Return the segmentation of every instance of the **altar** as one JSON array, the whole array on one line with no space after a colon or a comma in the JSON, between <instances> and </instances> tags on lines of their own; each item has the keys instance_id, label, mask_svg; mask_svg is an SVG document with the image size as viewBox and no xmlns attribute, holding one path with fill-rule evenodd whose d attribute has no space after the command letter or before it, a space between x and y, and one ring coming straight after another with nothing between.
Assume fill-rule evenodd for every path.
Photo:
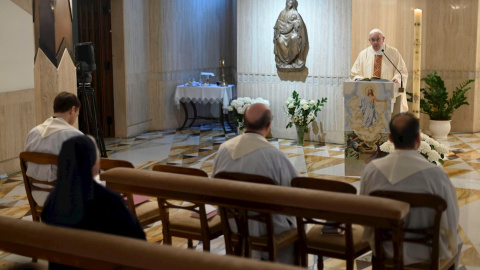
<instances>
[{"instance_id":1,"label":"altar","mask_svg":"<svg viewBox=\"0 0 480 270\"><path fill-rule=\"evenodd\" d=\"M233 97L236 97L235 85L229 85L225 87L214 85L202 85L196 86L180 85L175 88L174 103L178 108L181 105L184 111L185 115L184 121L182 125L179 129L183 129L190 118L192 121L189 126L191 128L197 119L215 120L221 123L224 131L226 133L224 122L225 119L232 130L234 129L230 123L228 116L228 111L227 109ZM218 104L219 112L218 117L198 116L196 104ZM187 103L191 104L193 111L193 117L189 117L188 109L186 105ZM226 113L228 117L224 117Z\"/></svg>"}]
</instances>

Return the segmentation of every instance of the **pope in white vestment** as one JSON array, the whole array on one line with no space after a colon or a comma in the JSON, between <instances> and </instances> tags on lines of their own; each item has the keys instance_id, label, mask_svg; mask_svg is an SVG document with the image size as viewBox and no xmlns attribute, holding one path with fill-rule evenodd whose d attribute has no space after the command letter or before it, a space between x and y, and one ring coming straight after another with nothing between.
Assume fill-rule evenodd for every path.
<instances>
[{"instance_id":1,"label":"pope in white vestment","mask_svg":"<svg viewBox=\"0 0 480 270\"><path fill-rule=\"evenodd\" d=\"M360 195L369 195L372 191L381 190L433 194L441 197L447 202L447 210L442 214L440 229L440 246L439 251L440 259L449 259L456 255L462 246L462 242L458 235L457 231L459 222L459 211L458 202L455 190L446 173L439 167L431 163L414 149L398 149L396 145L396 150L383 158L377 159L369 163L365 168L361 177L360 190ZM407 265L431 260L430 259L430 249L423 245L411 243L404 243L404 264ZM433 213L431 209L419 208L411 209L411 210L405 221L407 227L414 228L431 226L433 222ZM366 227L364 233L364 239L370 241L370 246L374 249L374 236L372 228ZM391 243L384 243L384 248L386 256L391 258L394 255Z\"/></svg>"},{"instance_id":2,"label":"pope in white vestment","mask_svg":"<svg viewBox=\"0 0 480 270\"><path fill-rule=\"evenodd\" d=\"M229 140L221 145L216 155L212 175L216 174L223 171L232 172L239 172L260 175L268 177L274 180L277 185L291 187L290 181L299 175L286 155L274 146L268 142L264 136L258 133L248 131L248 126L245 125L247 132ZM285 231L296 228L296 220L294 216L277 215L273 215L273 221L275 234L279 234ZM293 246L289 246L279 251L277 257L278 262L293 264L294 258L294 254ZM250 234L259 236L266 234L266 228L261 224L253 221L249 223ZM267 106L258 103L250 106ZM265 260L269 257L262 256ZM255 258L255 253L251 255ZM249 107L246 113L248 113Z\"/></svg>"},{"instance_id":3,"label":"pope in white vestment","mask_svg":"<svg viewBox=\"0 0 480 270\"><path fill-rule=\"evenodd\" d=\"M408 72L404 61L401 55L396 48L395 48L383 43L385 38L379 29L373 29L370 33L369 40L372 45L359 53L357 58L351 69L350 79L356 81L361 79L374 77L374 73L375 55L382 56L381 63L381 75L378 77L401 84L401 78L403 81L403 87L406 88L408 77ZM408 106L405 92L402 96L401 112L405 112L408 111ZM398 72L386 56L391 60L401 73L402 75ZM383 48L384 54L382 51Z\"/></svg>"}]
</instances>

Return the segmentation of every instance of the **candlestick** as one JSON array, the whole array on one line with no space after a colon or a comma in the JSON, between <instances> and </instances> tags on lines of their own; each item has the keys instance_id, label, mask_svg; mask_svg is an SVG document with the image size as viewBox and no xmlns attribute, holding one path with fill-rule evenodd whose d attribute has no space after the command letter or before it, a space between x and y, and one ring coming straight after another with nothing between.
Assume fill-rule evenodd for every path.
<instances>
[{"instance_id":1,"label":"candlestick","mask_svg":"<svg viewBox=\"0 0 480 270\"><path fill-rule=\"evenodd\" d=\"M225 78L225 73L224 69L225 65L225 60L224 62L223 56L220 62L220 64L222 71L222 83L221 81L220 86L228 86L228 83L226 83Z\"/></svg>"},{"instance_id":2,"label":"candlestick","mask_svg":"<svg viewBox=\"0 0 480 270\"><path fill-rule=\"evenodd\" d=\"M421 36L422 14L422 9L414 9L414 44L413 67L413 85L412 112L418 119L420 116L420 92L421 70Z\"/></svg>"}]
</instances>

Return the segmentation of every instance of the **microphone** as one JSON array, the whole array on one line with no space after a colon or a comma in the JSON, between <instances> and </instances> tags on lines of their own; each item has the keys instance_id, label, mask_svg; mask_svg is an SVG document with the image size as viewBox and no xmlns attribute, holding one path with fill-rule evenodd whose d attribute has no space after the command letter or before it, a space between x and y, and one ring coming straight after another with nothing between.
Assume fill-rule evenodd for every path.
<instances>
[{"instance_id":1,"label":"microphone","mask_svg":"<svg viewBox=\"0 0 480 270\"><path fill-rule=\"evenodd\" d=\"M395 65L385 53L383 47L381 50L384 56L385 55L386 57L392 65L399 73L401 77L401 85L399 89L399 92L404 92L403 83L403 78L402 74L399 70Z\"/></svg>"}]
</instances>

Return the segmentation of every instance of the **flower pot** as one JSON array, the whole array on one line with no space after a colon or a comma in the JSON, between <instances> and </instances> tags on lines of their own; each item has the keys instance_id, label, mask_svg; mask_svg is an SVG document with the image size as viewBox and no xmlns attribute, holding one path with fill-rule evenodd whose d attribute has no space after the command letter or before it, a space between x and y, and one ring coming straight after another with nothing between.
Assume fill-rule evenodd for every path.
<instances>
[{"instance_id":1,"label":"flower pot","mask_svg":"<svg viewBox=\"0 0 480 270\"><path fill-rule=\"evenodd\" d=\"M297 145L302 146L304 145L305 129L308 127L305 125L295 125L297 134Z\"/></svg>"},{"instance_id":2,"label":"flower pot","mask_svg":"<svg viewBox=\"0 0 480 270\"><path fill-rule=\"evenodd\" d=\"M433 138L438 139L446 139L451 129L451 120L430 120L429 129L431 133Z\"/></svg>"}]
</instances>

